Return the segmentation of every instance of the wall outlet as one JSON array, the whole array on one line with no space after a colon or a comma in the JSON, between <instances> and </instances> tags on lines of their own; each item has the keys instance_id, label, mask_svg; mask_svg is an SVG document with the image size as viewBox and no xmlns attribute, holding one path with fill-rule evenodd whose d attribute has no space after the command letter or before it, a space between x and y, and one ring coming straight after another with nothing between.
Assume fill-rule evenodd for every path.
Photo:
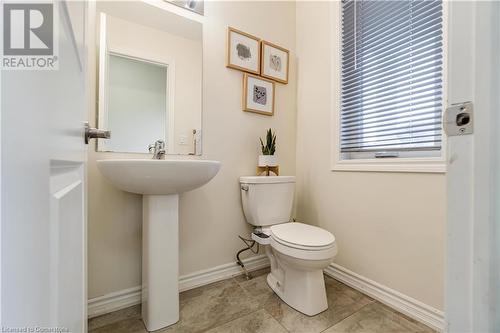
<instances>
[{"instance_id":1,"label":"wall outlet","mask_svg":"<svg viewBox=\"0 0 500 333\"><path fill-rule=\"evenodd\" d=\"M182 145L186 145L188 144L187 139L188 141L188 137L185 135L180 135L179 138L179 144Z\"/></svg>"}]
</instances>

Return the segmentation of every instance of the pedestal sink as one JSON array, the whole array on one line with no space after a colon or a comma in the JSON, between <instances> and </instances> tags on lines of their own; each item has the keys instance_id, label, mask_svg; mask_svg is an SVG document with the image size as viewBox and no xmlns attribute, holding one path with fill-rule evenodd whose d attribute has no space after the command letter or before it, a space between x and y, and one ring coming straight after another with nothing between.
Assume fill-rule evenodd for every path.
<instances>
[{"instance_id":1,"label":"pedestal sink","mask_svg":"<svg viewBox=\"0 0 500 333\"><path fill-rule=\"evenodd\" d=\"M124 191L143 195L143 243L142 266L142 317L148 331L153 331L173 324L179 320L178 256L178 211L179 193L195 189L209 182L217 173L220 167L220 162L204 160L174 160L130 159L114 159L112 160L97 160L97 166L101 173L116 187Z\"/></svg>"}]
</instances>

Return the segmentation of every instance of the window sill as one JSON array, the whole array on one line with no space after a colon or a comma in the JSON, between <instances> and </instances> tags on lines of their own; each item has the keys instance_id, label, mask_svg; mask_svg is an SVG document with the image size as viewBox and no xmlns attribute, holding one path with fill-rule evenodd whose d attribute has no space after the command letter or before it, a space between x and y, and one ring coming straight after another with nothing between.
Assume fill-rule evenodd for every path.
<instances>
[{"instance_id":1,"label":"window sill","mask_svg":"<svg viewBox=\"0 0 500 333\"><path fill-rule=\"evenodd\" d=\"M441 159L385 159L381 160L367 159L358 159L356 160L344 160L334 161L331 170L336 171L372 172L395 172L418 173L446 173L447 166L445 161Z\"/></svg>"}]
</instances>

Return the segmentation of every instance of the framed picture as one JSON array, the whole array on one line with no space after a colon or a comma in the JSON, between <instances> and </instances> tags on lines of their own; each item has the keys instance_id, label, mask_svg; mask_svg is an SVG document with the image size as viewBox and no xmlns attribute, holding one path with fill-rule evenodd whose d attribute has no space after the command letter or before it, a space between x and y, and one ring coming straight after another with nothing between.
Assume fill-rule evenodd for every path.
<instances>
[{"instance_id":1,"label":"framed picture","mask_svg":"<svg viewBox=\"0 0 500 333\"><path fill-rule=\"evenodd\" d=\"M227 67L255 74L260 74L260 39L244 32L237 30L231 27L228 27L227 46Z\"/></svg>"},{"instance_id":2,"label":"framed picture","mask_svg":"<svg viewBox=\"0 0 500 333\"><path fill-rule=\"evenodd\" d=\"M243 77L243 110L246 111L272 116L274 113L275 84L272 80L265 79L261 77L245 73Z\"/></svg>"},{"instance_id":3,"label":"framed picture","mask_svg":"<svg viewBox=\"0 0 500 333\"><path fill-rule=\"evenodd\" d=\"M262 41L261 52L261 76L274 80L278 82L286 84L288 83L289 65L289 50L285 49L281 47L266 41Z\"/></svg>"}]
</instances>

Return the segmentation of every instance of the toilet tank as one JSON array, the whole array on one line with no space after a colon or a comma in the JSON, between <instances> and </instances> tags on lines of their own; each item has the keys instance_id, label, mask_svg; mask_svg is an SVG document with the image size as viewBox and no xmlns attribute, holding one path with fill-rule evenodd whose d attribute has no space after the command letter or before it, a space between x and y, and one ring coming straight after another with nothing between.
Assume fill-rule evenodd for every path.
<instances>
[{"instance_id":1,"label":"toilet tank","mask_svg":"<svg viewBox=\"0 0 500 333\"><path fill-rule=\"evenodd\" d=\"M255 226L269 226L291 221L291 216L294 196L295 180L295 176L250 176L248 177L240 177L240 189L244 214L247 222Z\"/></svg>"}]
</instances>

